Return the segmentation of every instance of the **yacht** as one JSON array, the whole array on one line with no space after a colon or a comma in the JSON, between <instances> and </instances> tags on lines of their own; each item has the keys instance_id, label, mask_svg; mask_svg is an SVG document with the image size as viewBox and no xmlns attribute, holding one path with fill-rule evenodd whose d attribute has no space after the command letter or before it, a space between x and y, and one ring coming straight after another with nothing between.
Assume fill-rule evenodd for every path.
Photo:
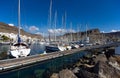
<instances>
[{"instance_id":1,"label":"yacht","mask_svg":"<svg viewBox=\"0 0 120 78\"><path fill-rule=\"evenodd\" d=\"M20 36L20 0L18 0L18 31L17 42L13 43L14 44L10 46L10 48L9 55L16 58L23 57L25 57L29 55L30 54L30 50L31 50L25 42L23 42Z\"/></svg>"}]
</instances>

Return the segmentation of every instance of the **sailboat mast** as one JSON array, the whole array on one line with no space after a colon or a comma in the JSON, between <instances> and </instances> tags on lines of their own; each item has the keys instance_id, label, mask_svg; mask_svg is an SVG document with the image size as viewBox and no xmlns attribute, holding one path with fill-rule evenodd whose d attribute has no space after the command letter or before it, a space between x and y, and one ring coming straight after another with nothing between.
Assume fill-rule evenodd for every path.
<instances>
[{"instance_id":1,"label":"sailboat mast","mask_svg":"<svg viewBox=\"0 0 120 78\"><path fill-rule=\"evenodd\" d=\"M49 29L51 28L51 24L52 20L51 22L52 18L52 0L50 2L49 15ZM51 33L49 31L49 43L51 40Z\"/></svg>"},{"instance_id":2,"label":"sailboat mast","mask_svg":"<svg viewBox=\"0 0 120 78\"><path fill-rule=\"evenodd\" d=\"M70 24L71 30L70 28L71 39L71 43L73 39L72 30L72 21Z\"/></svg>"},{"instance_id":3,"label":"sailboat mast","mask_svg":"<svg viewBox=\"0 0 120 78\"><path fill-rule=\"evenodd\" d=\"M20 32L20 0L18 0L18 43L21 43Z\"/></svg>"},{"instance_id":4,"label":"sailboat mast","mask_svg":"<svg viewBox=\"0 0 120 78\"><path fill-rule=\"evenodd\" d=\"M77 25L77 30L78 28L77 32L78 30L77 34L76 41L79 41L79 25Z\"/></svg>"},{"instance_id":5,"label":"sailboat mast","mask_svg":"<svg viewBox=\"0 0 120 78\"><path fill-rule=\"evenodd\" d=\"M64 29L65 31L64 26L64 16L62 16L62 27L63 31L61 31L61 34L64 35ZM64 39L63 35L62 37L62 41Z\"/></svg>"},{"instance_id":6,"label":"sailboat mast","mask_svg":"<svg viewBox=\"0 0 120 78\"><path fill-rule=\"evenodd\" d=\"M54 17L55 21L55 30L54 28L55 32L54 30L55 40L56 42L56 31L57 19L57 10L55 13L55 19Z\"/></svg>"},{"instance_id":7,"label":"sailboat mast","mask_svg":"<svg viewBox=\"0 0 120 78\"><path fill-rule=\"evenodd\" d=\"M18 35L20 38L20 0L18 0Z\"/></svg>"},{"instance_id":8,"label":"sailboat mast","mask_svg":"<svg viewBox=\"0 0 120 78\"><path fill-rule=\"evenodd\" d=\"M52 0L51 0L50 4L50 8L49 13L50 13L49 18L49 25L51 28L51 24L52 14Z\"/></svg>"},{"instance_id":9,"label":"sailboat mast","mask_svg":"<svg viewBox=\"0 0 120 78\"><path fill-rule=\"evenodd\" d=\"M66 23L67 15L65 11L64 20L64 30L66 30ZM68 41L67 36L68 35L65 35L65 38L64 39ZM64 33L66 34L66 32Z\"/></svg>"},{"instance_id":10,"label":"sailboat mast","mask_svg":"<svg viewBox=\"0 0 120 78\"><path fill-rule=\"evenodd\" d=\"M86 39L87 37L87 23L86 25Z\"/></svg>"},{"instance_id":11,"label":"sailboat mast","mask_svg":"<svg viewBox=\"0 0 120 78\"><path fill-rule=\"evenodd\" d=\"M80 23L79 32L79 40L81 40L82 39L81 34L81 25Z\"/></svg>"}]
</instances>

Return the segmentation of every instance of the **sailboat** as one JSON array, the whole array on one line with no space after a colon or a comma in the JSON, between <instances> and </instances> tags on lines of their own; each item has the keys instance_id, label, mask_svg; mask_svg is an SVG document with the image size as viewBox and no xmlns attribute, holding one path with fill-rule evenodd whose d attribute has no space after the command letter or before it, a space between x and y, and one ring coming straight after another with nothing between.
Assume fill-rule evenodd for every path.
<instances>
[{"instance_id":1,"label":"sailboat","mask_svg":"<svg viewBox=\"0 0 120 78\"><path fill-rule=\"evenodd\" d=\"M84 40L84 45L88 46L92 46L92 44L90 42L90 37L89 39L88 34L87 23L86 25L86 36Z\"/></svg>"},{"instance_id":2,"label":"sailboat","mask_svg":"<svg viewBox=\"0 0 120 78\"><path fill-rule=\"evenodd\" d=\"M54 30L54 41L52 42L50 42L50 44L46 46L46 52L50 52L63 51L67 49L63 46L61 45L60 45L59 41L56 40L56 32ZM54 17L55 21L54 19L55 23L54 26L55 24L55 30L56 28L57 16L57 11L55 14L55 19Z\"/></svg>"},{"instance_id":3,"label":"sailboat","mask_svg":"<svg viewBox=\"0 0 120 78\"><path fill-rule=\"evenodd\" d=\"M51 38L49 41L49 45L45 46L45 49L47 53L52 52L60 51L64 51L66 48L64 46L60 45L58 41L56 41L56 33L54 31L54 41L51 41ZM50 13L49 17L50 15L49 20L49 24L51 28L51 24L52 12L52 0L51 0L50 5L50 11L49 15ZM55 13L55 17L54 20L55 18L54 23L55 26L54 26L56 30L57 17L57 10Z\"/></svg>"},{"instance_id":4,"label":"sailboat","mask_svg":"<svg viewBox=\"0 0 120 78\"><path fill-rule=\"evenodd\" d=\"M74 49L79 48L79 44L78 46L73 40L73 36L72 33L73 35L72 28L72 23L70 24L71 28L70 32L71 40L71 45L72 49Z\"/></svg>"},{"instance_id":5,"label":"sailboat","mask_svg":"<svg viewBox=\"0 0 120 78\"><path fill-rule=\"evenodd\" d=\"M23 57L25 57L29 55L30 54L30 50L31 50L25 42L22 42L20 35L20 0L18 0L18 31L17 42L10 46L10 51L9 52L10 56L12 56L16 58Z\"/></svg>"}]
</instances>

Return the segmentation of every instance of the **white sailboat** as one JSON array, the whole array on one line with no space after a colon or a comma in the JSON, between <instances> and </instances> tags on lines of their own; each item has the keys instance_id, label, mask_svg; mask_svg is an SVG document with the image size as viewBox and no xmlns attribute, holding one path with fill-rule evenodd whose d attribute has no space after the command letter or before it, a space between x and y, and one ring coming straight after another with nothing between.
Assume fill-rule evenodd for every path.
<instances>
[{"instance_id":1,"label":"white sailboat","mask_svg":"<svg viewBox=\"0 0 120 78\"><path fill-rule=\"evenodd\" d=\"M17 42L12 45L11 45L9 53L10 55L17 58L21 57L25 57L30 54L30 50L31 50L26 43L25 43L21 41L20 32L20 0L18 0L18 35Z\"/></svg>"}]
</instances>

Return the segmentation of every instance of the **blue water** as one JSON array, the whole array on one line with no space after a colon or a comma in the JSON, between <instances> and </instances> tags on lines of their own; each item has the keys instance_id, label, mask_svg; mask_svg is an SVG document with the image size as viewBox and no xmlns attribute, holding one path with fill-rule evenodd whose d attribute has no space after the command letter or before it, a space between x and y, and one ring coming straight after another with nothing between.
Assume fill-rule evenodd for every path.
<instances>
[{"instance_id":1,"label":"blue water","mask_svg":"<svg viewBox=\"0 0 120 78\"><path fill-rule=\"evenodd\" d=\"M85 52L77 52L79 53L75 53L70 55L64 56L57 58L56 58L42 62L36 64L30 65L32 66L27 66L22 68L16 69L15 70L2 73L0 73L0 78L49 78L49 77L53 72L57 72L63 69L63 68L67 68L71 67L73 63L74 63L84 55L87 53Z\"/></svg>"},{"instance_id":2,"label":"blue water","mask_svg":"<svg viewBox=\"0 0 120 78\"><path fill-rule=\"evenodd\" d=\"M35 43L30 46L31 50L30 55L42 54L43 53L45 49L45 45L40 45L39 43Z\"/></svg>"}]
</instances>

